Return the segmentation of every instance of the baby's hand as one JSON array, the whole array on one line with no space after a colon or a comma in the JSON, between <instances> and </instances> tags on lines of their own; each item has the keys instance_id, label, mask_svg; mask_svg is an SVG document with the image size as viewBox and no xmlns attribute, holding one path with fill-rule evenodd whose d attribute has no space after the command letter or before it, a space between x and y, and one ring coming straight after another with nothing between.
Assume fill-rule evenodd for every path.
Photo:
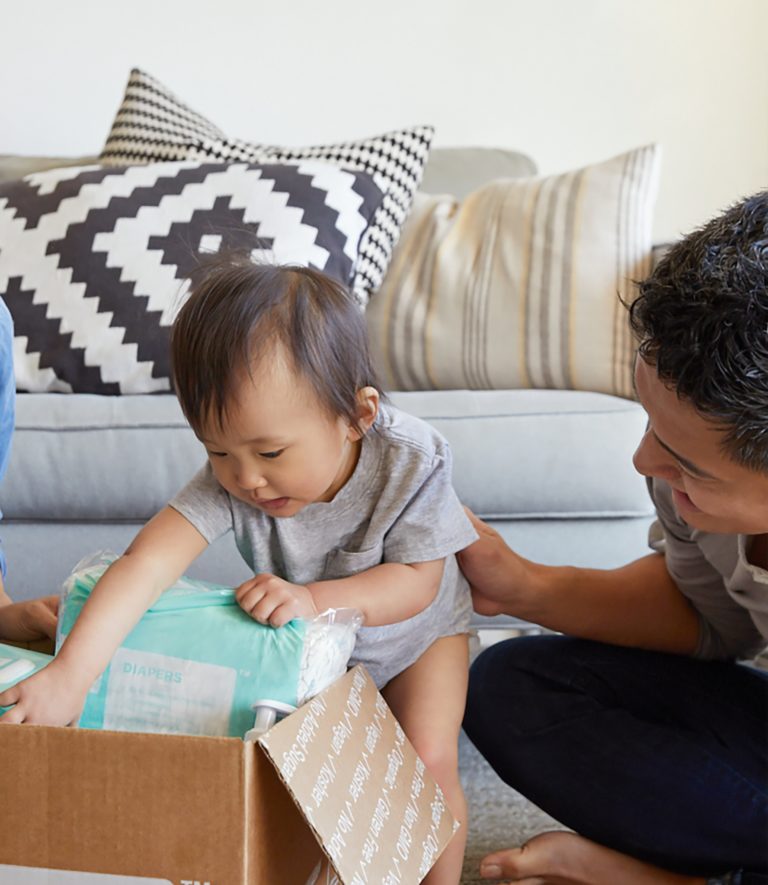
<instances>
[{"instance_id":1,"label":"baby's hand","mask_svg":"<svg viewBox=\"0 0 768 885\"><path fill-rule=\"evenodd\" d=\"M88 688L70 674L65 668L54 661L45 668L0 694L0 706L16 705L0 717L0 723L16 724L23 723L43 725L65 726L74 724L80 716Z\"/></svg>"},{"instance_id":2,"label":"baby's hand","mask_svg":"<svg viewBox=\"0 0 768 885\"><path fill-rule=\"evenodd\" d=\"M236 600L243 610L258 622L276 627L280 627L297 617L316 618L317 612L311 592L305 586L291 583L269 573L261 573L239 586L235 592Z\"/></svg>"}]
</instances>

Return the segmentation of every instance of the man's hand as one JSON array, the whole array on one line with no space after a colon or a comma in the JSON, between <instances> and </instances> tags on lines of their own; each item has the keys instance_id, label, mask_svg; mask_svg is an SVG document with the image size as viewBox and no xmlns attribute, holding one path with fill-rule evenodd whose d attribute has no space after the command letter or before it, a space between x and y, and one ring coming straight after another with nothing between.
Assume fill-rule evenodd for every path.
<instances>
[{"instance_id":1,"label":"man's hand","mask_svg":"<svg viewBox=\"0 0 768 885\"><path fill-rule=\"evenodd\" d=\"M0 640L5 639L17 641L27 641L47 637L55 640L59 599L55 595L43 598L10 604L0 607Z\"/></svg>"},{"instance_id":2,"label":"man's hand","mask_svg":"<svg viewBox=\"0 0 768 885\"><path fill-rule=\"evenodd\" d=\"M459 565L471 586L474 610L483 615L507 614L523 616L518 609L524 595L529 595L533 576L533 565L512 551L498 532L486 524L465 507L465 511L479 536L478 540L457 554Z\"/></svg>"},{"instance_id":3,"label":"man's hand","mask_svg":"<svg viewBox=\"0 0 768 885\"><path fill-rule=\"evenodd\" d=\"M89 685L62 665L57 659L48 666L0 694L0 706L15 705L0 718L0 723L16 724L23 723L43 725L64 726L73 724L78 720L84 704Z\"/></svg>"},{"instance_id":4,"label":"man's hand","mask_svg":"<svg viewBox=\"0 0 768 885\"><path fill-rule=\"evenodd\" d=\"M310 619L316 617L318 613L310 590L305 586L291 583L269 573L262 573L238 586L235 592L236 600L243 610L260 623L279 627L298 617Z\"/></svg>"},{"instance_id":5,"label":"man's hand","mask_svg":"<svg viewBox=\"0 0 768 885\"><path fill-rule=\"evenodd\" d=\"M677 587L667 569L664 555L653 553L619 568L601 569L565 566L547 566L526 560L511 550L500 535L464 508L481 538L457 554L459 565L470 583L475 611L485 615L508 614L552 630L595 641L672 653L694 654L699 636L699 615Z\"/></svg>"}]
</instances>

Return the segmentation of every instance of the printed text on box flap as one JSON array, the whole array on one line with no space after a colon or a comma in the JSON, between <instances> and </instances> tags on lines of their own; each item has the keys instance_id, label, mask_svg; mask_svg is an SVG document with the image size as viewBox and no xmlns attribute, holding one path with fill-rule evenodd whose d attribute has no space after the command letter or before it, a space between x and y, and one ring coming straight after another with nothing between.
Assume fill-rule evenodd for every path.
<instances>
[{"instance_id":1,"label":"printed text on box flap","mask_svg":"<svg viewBox=\"0 0 768 885\"><path fill-rule=\"evenodd\" d=\"M445 803L443 794L426 769L364 668L360 665L258 739L325 849L344 885L416 885L430 869L455 830L456 823Z\"/></svg>"}]
</instances>

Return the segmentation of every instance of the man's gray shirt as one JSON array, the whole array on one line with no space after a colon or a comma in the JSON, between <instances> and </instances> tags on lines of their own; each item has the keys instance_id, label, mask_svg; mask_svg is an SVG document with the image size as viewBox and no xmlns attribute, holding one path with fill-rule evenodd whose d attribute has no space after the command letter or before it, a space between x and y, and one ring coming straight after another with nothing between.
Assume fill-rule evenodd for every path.
<instances>
[{"instance_id":1,"label":"man's gray shirt","mask_svg":"<svg viewBox=\"0 0 768 885\"><path fill-rule=\"evenodd\" d=\"M363 437L359 461L352 476L331 502L310 503L293 517L275 518L229 495L218 483L208 463L170 503L211 543L232 529L239 551L254 573L269 572L297 584L351 576L385 562L414 563L445 558L443 577L436 599L422 612L404 621L385 626L361 628L351 663L364 663L379 688L410 665L439 637L467 632L472 611L468 585L459 569L454 554L475 540L477 536L456 495L451 482L451 454L446 440L429 425L390 406L383 406L373 428Z\"/></svg>"},{"instance_id":2,"label":"man's gray shirt","mask_svg":"<svg viewBox=\"0 0 768 885\"><path fill-rule=\"evenodd\" d=\"M768 642L768 571L747 562L747 554L750 537L745 535L708 533L691 527L677 514L672 501L671 487L665 482L657 479L648 479L648 486L659 518L650 527L649 544L653 549L664 553L669 574L699 614L700 636L695 656L708 659L749 658L760 652Z\"/></svg>"}]
</instances>

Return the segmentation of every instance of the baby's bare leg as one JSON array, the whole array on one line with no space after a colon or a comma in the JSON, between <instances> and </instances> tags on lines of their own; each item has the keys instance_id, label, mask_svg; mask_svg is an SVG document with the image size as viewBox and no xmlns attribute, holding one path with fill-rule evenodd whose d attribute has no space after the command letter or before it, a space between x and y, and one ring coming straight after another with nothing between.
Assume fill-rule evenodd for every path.
<instances>
[{"instance_id":1,"label":"baby's bare leg","mask_svg":"<svg viewBox=\"0 0 768 885\"><path fill-rule=\"evenodd\" d=\"M428 769L443 791L448 807L461 825L431 871L423 881L429 885L456 885L460 882L467 827L466 805L458 773L458 740L465 707L468 667L468 637L464 634L439 639L413 664L389 683L383 690L383 695Z\"/></svg>"}]
</instances>

